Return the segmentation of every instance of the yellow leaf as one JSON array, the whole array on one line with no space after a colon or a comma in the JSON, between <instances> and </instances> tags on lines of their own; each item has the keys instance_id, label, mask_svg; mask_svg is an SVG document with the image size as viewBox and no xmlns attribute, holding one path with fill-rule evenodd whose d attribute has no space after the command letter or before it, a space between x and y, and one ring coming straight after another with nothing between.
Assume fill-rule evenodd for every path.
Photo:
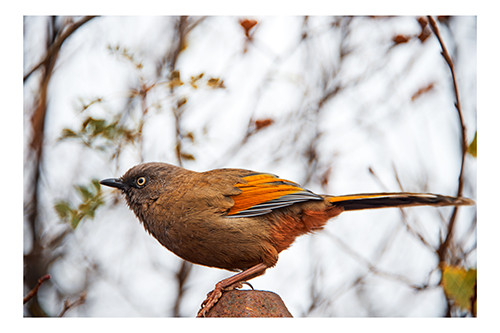
<instances>
[{"instance_id":1,"label":"yellow leaf","mask_svg":"<svg viewBox=\"0 0 500 333\"><path fill-rule=\"evenodd\" d=\"M469 145L467 151L470 154L474 157L477 157L477 132L476 130L475 135L472 141Z\"/></svg>"},{"instance_id":2,"label":"yellow leaf","mask_svg":"<svg viewBox=\"0 0 500 333\"><path fill-rule=\"evenodd\" d=\"M476 284L477 276L477 269L469 269L467 270L463 267L446 265L443 269L442 285L445 293L448 298L453 300L455 305L456 305L462 309L470 312L472 309L472 300L474 296L474 288Z\"/></svg>"}]
</instances>

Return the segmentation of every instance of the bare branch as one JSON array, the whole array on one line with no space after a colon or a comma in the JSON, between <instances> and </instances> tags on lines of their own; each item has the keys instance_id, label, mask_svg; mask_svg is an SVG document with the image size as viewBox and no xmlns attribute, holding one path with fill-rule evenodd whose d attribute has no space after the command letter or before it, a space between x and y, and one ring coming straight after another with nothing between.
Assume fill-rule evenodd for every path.
<instances>
[{"instance_id":1,"label":"bare branch","mask_svg":"<svg viewBox=\"0 0 500 333\"><path fill-rule=\"evenodd\" d=\"M82 304L86 301L86 292L82 292L77 300L71 302L67 299L65 300L63 309L62 310L59 314L58 317L63 317L66 312L72 308L73 308Z\"/></svg>"},{"instance_id":2,"label":"bare branch","mask_svg":"<svg viewBox=\"0 0 500 333\"><path fill-rule=\"evenodd\" d=\"M176 318L180 316L180 307L184 294L186 288L185 285L187 281L193 265L190 263L183 260L176 274L177 286L177 295L174 306L173 314Z\"/></svg>"},{"instance_id":3,"label":"bare branch","mask_svg":"<svg viewBox=\"0 0 500 333\"><path fill-rule=\"evenodd\" d=\"M42 159L44 148L43 143L45 135L45 121L47 116L48 104L48 89L59 53L64 42L71 35L81 26L94 17L86 17L78 22L68 26L56 29L54 24L55 18L50 21L49 28L54 31L52 35L48 37L48 45L44 59L24 76L24 82L32 73L41 68L43 69L37 94L35 96L35 105L30 117L31 132L31 136L29 144L30 151L29 152L32 173L30 181L30 192L24 193L27 200L25 204L25 212L28 223L31 230L32 244L32 248L29 254L25 255L24 260L25 270L24 275L26 284L29 285L34 283L35 278L47 272L47 265L50 260L50 250L43 247L41 240L42 237L40 228L39 213L39 194L40 180L42 176ZM36 294L35 292L35 302L33 303L37 308Z\"/></svg>"},{"instance_id":4,"label":"bare branch","mask_svg":"<svg viewBox=\"0 0 500 333\"><path fill-rule=\"evenodd\" d=\"M462 194L464 182L463 177L465 158L467 151L466 129L465 127L461 105L457 80L453 62L440 33L439 29L436 22L432 16L428 16L429 23L441 46L442 51L441 53L447 64L450 70L452 78L455 96L456 100L455 105L457 113L459 119L461 139L461 148L462 154L460 172L458 180L457 196L461 196ZM440 246L437 252L441 262L444 262L446 258L446 252L453 236L454 228L457 214L459 207L455 206L449 221L447 234L444 240Z\"/></svg>"},{"instance_id":5,"label":"bare branch","mask_svg":"<svg viewBox=\"0 0 500 333\"><path fill-rule=\"evenodd\" d=\"M422 234L412 227L413 226L409 223L408 216L404 208L400 208L401 216L401 221L406 229L408 233L417 239L426 247L432 252L435 252L435 248L430 244ZM370 173L384 190L388 191L387 188L373 168L369 167L369 171ZM394 175L399 187L402 192L406 191L405 190L402 184L397 170L395 165L393 164Z\"/></svg>"},{"instance_id":6,"label":"bare branch","mask_svg":"<svg viewBox=\"0 0 500 333\"><path fill-rule=\"evenodd\" d=\"M43 283L51 278L52 277L48 274L46 274L39 279L36 286L25 296L23 300L23 304L27 303L28 301L36 295L40 287Z\"/></svg>"},{"instance_id":7,"label":"bare branch","mask_svg":"<svg viewBox=\"0 0 500 333\"><path fill-rule=\"evenodd\" d=\"M46 63L58 53L61 47L65 40L69 37L79 28L86 23L94 18L96 16L87 16L68 27L65 32L60 35L50 47L47 51L45 57L26 74L24 75L23 82L25 81L36 71L43 65Z\"/></svg>"},{"instance_id":8,"label":"bare branch","mask_svg":"<svg viewBox=\"0 0 500 333\"><path fill-rule=\"evenodd\" d=\"M404 284L411 288L418 290L424 289L428 286L424 285L418 285L409 280L407 277L399 274L383 271L378 268L369 260L354 250L347 244L343 240L332 233L325 230L322 232L326 234L331 238L348 254L354 259L368 269L368 271L375 275L381 276L387 279L393 280Z\"/></svg>"}]
</instances>

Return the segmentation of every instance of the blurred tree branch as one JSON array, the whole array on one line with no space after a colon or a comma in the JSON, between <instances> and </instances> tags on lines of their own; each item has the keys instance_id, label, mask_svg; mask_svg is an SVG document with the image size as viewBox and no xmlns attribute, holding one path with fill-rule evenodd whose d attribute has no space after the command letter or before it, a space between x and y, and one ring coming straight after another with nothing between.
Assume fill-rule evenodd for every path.
<instances>
[{"instance_id":1,"label":"blurred tree branch","mask_svg":"<svg viewBox=\"0 0 500 333\"><path fill-rule=\"evenodd\" d=\"M49 264L53 259L49 253L52 250L45 248L39 220L39 201L40 181L42 169L43 144L45 133L45 121L47 116L48 106L48 90L50 81L60 52L64 42L82 26L94 17L86 17L76 23L58 27L55 16L48 20L48 30L45 54L42 61L35 66L24 77L24 83L36 70L42 70L41 77L34 103L34 109L31 115L31 137L28 154L30 158L29 162L31 170L31 179L29 182L28 194L29 192L28 200L25 204L25 215L31 230L31 248L28 253L24 255L24 280L25 286L34 284L37 278L42 275L46 274ZM39 306L37 294L34 299L29 308L32 316L46 315L45 311Z\"/></svg>"},{"instance_id":2,"label":"blurred tree branch","mask_svg":"<svg viewBox=\"0 0 500 333\"><path fill-rule=\"evenodd\" d=\"M176 67L178 59L181 53L187 46L186 38L191 29L202 21L198 21L194 26L189 27L187 16L182 16L178 18L174 35L174 40L172 43L174 46L166 57L166 66L169 70L169 76L178 72ZM183 151L183 145L184 131L181 124L181 119L184 111L184 107L187 100L176 97L176 89L177 85L172 85L170 89L170 93L173 99L177 101L172 108L173 115L175 120L175 150L177 162L179 166L183 166L183 160L187 155ZM186 261L182 260L176 273L175 277L177 284L177 294L174 303L173 312L173 316L178 317L180 316L180 308L183 298L185 290L185 285L189 278L190 273L192 269L192 264Z\"/></svg>"},{"instance_id":3,"label":"blurred tree branch","mask_svg":"<svg viewBox=\"0 0 500 333\"><path fill-rule=\"evenodd\" d=\"M43 66L49 68L48 64L55 61L64 42L78 29L86 23L94 18L96 16L86 16L80 20L70 25L63 28L55 40L51 44L47 50L44 58L27 73L23 76L23 81L26 81L32 74ZM47 70L44 71L47 72Z\"/></svg>"},{"instance_id":4,"label":"blurred tree branch","mask_svg":"<svg viewBox=\"0 0 500 333\"><path fill-rule=\"evenodd\" d=\"M82 292L79 297L79 298L71 302L68 298L64 301L64 305L63 308L59 314L58 317L63 317L67 311L84 303L85 303L86 299L87 296L85 292Z\"/></svg>"},{"instance_id":5,"label":"blurred tree branch","mask_svg":"<svg viewBox=\"0 0 500 333\"><path fill-rule=\"evenodd\" d=\"M434 33L440 44L442 51L441 53L449 68L451 73L455 97L455 105L459 121L460 131L460 144L462 153L460 171L458 179L458 186L456 196L459 197L462 195L464 182L463 177L465 161L465 157L467 152L467 147L466 130L463 117L462 109L460 101L458 85L453 62L440 33L437 23L432 16L428 16L429 22ZM457 214L459 208L458 206L454 208L449 221L446 237L438 250L438 254L442 262L446 261L446 255L445 253L452 238Z\"/></svg>"},{"instance_id":6,"label":"blurred tree branch","mask_svg":"<svg viewBox=\"0 0 500 333\"><path fill-rule=\"evenodd\" d=\"M29 293L25 296L23 300L23 304L25 304L26 303L36 295L41 285L46 281L50 279L50 275L48 274L46 274L39 279L35 287L29 291Z\"/></svg>"},{"instance_id":7,"label":"blurred tree branch","mask_svg":"<svg viewBox=\"0 0 500 333\"><path fill-rule=\"evenodd\" d=\"M428 16L428 19L433 32L438 40L442 50L441 54L446 62L450 70L455 98L455 106L459 122L460 130L460 137L461 159L460 171L458 179L458 186L456 196L458 197L462 196L464 181L464 173L465 159L468 147L466 135L466 131L461 104L460 100L458 84L453 61L447 49L436 22L432 16ZM441 269L450 261L454 261L450 256L450 247L454 234L456 221L459 207L455 205L448 223L446 235L444 239L437 250ZM448 307L446 313L447 317L451 316L452 300L447 296Z\"/></svg>"}]
</instances>

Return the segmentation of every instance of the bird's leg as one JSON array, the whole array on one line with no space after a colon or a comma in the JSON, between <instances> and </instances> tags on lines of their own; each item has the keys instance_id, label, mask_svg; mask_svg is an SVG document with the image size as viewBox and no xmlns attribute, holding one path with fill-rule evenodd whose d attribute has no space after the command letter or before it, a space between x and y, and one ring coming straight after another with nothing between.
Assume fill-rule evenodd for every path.
<instances>
[{"instance_id":1,"label":"bird's leg","mask_svg":"<svg viewBox=\"0 0 500 333\"><path fill-rule=\"evenodd\" d=\"M254 266L253 266L248 269L241 272L223 280L222 280L216 284L214 290L208 293L206 298L201 305L201 307L196 317L204 317L208 312L218 301L222 295L222 292L239 288L241 288L243 283L264 273L268 266L263 263L260 263Z\"/></svg>"}]
</instances>

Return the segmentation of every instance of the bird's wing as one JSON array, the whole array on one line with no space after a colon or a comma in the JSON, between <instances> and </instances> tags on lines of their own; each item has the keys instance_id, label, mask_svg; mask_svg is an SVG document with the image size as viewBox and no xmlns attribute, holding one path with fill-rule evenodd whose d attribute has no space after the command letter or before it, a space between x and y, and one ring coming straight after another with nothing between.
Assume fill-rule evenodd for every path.
<instances>
[{"instance_id":1,"label":"bird's wing","mask_svg":"<svg viewBox=\"0 0 500 333\"><path fill-rule=\"evenodd\" d=\"M274 209L285 207L300 202L312 200L324 200L321 196L317 195L295 183L278 177L274 175L265 173L251 173L242 177L242 182L238 183L234 186L242 192L230 197L234 200L234 204L227 213L227 217L248 217L262 215L269 213Z\"/></svg>"}]
</instances>

